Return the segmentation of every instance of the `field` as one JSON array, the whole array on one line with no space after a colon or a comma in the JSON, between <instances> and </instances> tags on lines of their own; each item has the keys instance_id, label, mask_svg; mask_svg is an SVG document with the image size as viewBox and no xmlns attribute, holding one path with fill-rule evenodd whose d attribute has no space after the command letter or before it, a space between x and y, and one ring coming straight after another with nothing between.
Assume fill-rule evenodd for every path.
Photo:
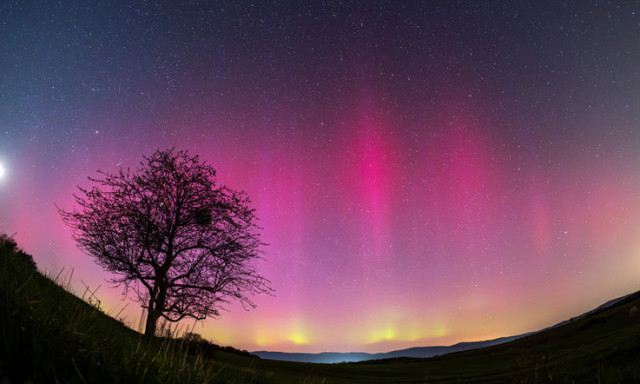
<instances>
[{"instance_id":1,"label":"field","mask_svg":"<svg viewBox=\"0 0 640 384\"><path fill-rule=\"evenodd\" d=\"M29 255L18 251L14 244L2 238L0 249L0 383L241 383L306 383L310 384L359 383L640 383L640 292L608 308L557 328L501 345L427 359L397 359L349 364L310 364L263 360L232 349L222 349L207 343L189 343L183 340L161 339L146 341L140 335L64 289L65 283L58 278L45 276L38 272Z\"/></svg>"}]
</instances>

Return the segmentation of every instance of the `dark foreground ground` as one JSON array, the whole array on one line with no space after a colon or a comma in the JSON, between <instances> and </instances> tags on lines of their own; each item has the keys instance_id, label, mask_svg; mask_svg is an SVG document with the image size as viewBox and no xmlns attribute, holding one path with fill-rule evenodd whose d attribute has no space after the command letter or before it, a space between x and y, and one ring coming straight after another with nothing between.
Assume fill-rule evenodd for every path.
<instances>
[{"instance_id":1,"label":"dark foreground ground","mask_svg":"<svg viewBox=\"0 0 640 384\"><path fill-rule=\"evenodd\" d=\"M147 342L137 333L100 311L97 305L91 305L66 291L60 277L51 279L38 273L29 255L17 251L15 245L5 237L0 241L0 383L303 383L307 384L356 383L640 383L640 292L608 308L562 326L502 345L427 359L397 359L335 365L295 363L260 359L229 348L223 349L205 342L189 343L182 340L160 339Z\"/></svg>"}]
</instances>

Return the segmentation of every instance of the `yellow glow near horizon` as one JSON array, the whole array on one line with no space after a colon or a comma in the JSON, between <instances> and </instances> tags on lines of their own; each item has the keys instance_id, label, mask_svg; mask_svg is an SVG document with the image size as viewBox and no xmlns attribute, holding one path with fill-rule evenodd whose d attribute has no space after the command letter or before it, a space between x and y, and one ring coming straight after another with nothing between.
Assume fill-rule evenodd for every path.
<instances>
[{"instance_id":1,"label":"yellow glow near horizon","mask_svg":"<svg viewBox=\"0 0 640 384\"><path fill-rule=\"evenodd\" d=\"M437 337L441 337L446 336L449 332L446 326L445 326L441 324L437 326L436 326L433 331L433 336Z\"/></svg>"},{"instance_id":2,"label":"yellow glow near horizon","mask_svg":"<svg viewBox=\"0 0 640 384\"><path fill-rule=\"evenodd\" d=\"M284 324L279 327L271 325L264 325L258 329L256 331L253 336L253 341L256 346L263 347L276 346L277 349L287 345L291 346L291 344L298 345L307 345L312 342L311 338L305 327L297 320L295 321L284 329L281 328Z\"/></svg>"},{"instance_id":3,"label":"yellow glow near horizon","mask_svg":"<svg viewBox=\"0 0 640 384\"><path fill-rule=\"evenodd\" d=\"M255 334L254 339L254 343L258 346L262 347L274 344L276 341L275 339L268 330L260 330Z\"/></svg>"},{"instance_id":4,"label":"yellow glow near horizon","mask_svg":"<svg viewBox=\"0 0 640 384\"><path fill-rule=\"evenodd\" d=\"M391 341L412 341L443 338L451 333L445 324L437 324L418 328L414 327L409 328L399 327L390 324L381 329L377 329L372 331L366 341L370 343L375 343Z\"/></svg>"},{"instance_id":5,"label":"yellow glow near horizon","mask_svg":"<svg viewBox=\"0 0 640 384\"><path fill-rule=\"evenodd\" d=\"M374 343L382 341L390 341L395 339L397 335L395 329L390 325L389 325L383 329L376 330L371 333L369 340L369 342Z\"/></svg>"},{"instance_id":6,"label":"yellow glow near horizon","mask_svg":"<svg viewBox=\"0 0 640 384\"><path fill-rule=\"evenodd\" d=\"M310 344L310 336L308 330L308 328L303 325L304 321L301 319L295 319L292 324L290 328L291 330L289 334L285 337L287 341L293 342L294 344L299 345Z\"/></svg>"},{"instance_id":7,"label":"yellow glow near horizon","mask_svg":"<svg viewBox=\"0 0 640 384\"><path fill-rule=\"evenodd\" d=\"M294 343L299 345L303 344L307 344L309 342L308 338L302 331L298 329L293 332L289 335L288 340L289 340Z\"/></svg>"}]
</instances>

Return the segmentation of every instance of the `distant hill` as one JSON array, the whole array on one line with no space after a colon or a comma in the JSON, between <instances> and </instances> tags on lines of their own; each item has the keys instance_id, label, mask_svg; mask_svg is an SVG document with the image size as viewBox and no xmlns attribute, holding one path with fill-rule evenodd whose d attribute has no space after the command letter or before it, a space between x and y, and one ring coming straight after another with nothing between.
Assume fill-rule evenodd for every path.
<instances>
[{"instance_id":1,"label":"distant hill","mask_svg":"<svg viewBox=\"0 0 640 384\"><path fill-rule=\"evenodd\" d=\"M327 352L314 354L312 353L294 353L263 351L256 351L251 353L265 359L290 361L295 362L320 363L337 363L358 362L372 360L406 357L411 358L425 358L491 346L511 341L529 334L506 337L491 340L474 342L463 342L449 346L439 346L417 347L381 353L371 353L357 352L347 353Z\"/></svg>"},{"instance_id":2,"label":"distant hill","mask_svg":"<svg viewBox=\"0 0 640 384\"><path fill-rule=\"evenodd\" d=\"M313 363L326 363L324 364L359 362L373 360L400 358L427 358L492 346L502 344L541 332L557 328L610 307L632 295L624 295L626 296L611 300L601 305L595 309L573 318L535 332L483 341L471 342L462 342L449 346L435 346L417 347L381 353L374 353L354 352L344 353L334 352L312 353L295 353L264 351L255 351L250 353L264 359L298 362Z\"/></svg>"}]
</instances>

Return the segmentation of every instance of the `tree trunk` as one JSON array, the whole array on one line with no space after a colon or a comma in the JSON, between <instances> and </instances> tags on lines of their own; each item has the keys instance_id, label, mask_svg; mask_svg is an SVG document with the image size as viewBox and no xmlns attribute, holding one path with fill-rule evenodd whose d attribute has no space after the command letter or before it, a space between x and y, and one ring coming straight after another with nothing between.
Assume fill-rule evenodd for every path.
<instances>
[{"instance_id":1,"label":"tree trunk","mask_svg":"<svg viewBox=\"0 0 640 384\"><path fill-rule=\"evenodd\" d=\"M156 307L153 298L149 302L144 336L148 339L152 339L156 331L157 321L159 317L159 313Z\"/></svg>"},{"instance_id":2,"label":"tree trunk","mask_svg":"<svg viewBox=\"0 0 640 384\"><path fill-rule=\"evenodd\" d=\"M145 330L145 338L152 338L155 334L157 327L157 322L161 316L163 312L165 303L166 295L166 287L161 282L157 282L158 290L159 291L156 298L151 298L149 301L148 313L147 318Z\"/></svg>"}]
</instances>

